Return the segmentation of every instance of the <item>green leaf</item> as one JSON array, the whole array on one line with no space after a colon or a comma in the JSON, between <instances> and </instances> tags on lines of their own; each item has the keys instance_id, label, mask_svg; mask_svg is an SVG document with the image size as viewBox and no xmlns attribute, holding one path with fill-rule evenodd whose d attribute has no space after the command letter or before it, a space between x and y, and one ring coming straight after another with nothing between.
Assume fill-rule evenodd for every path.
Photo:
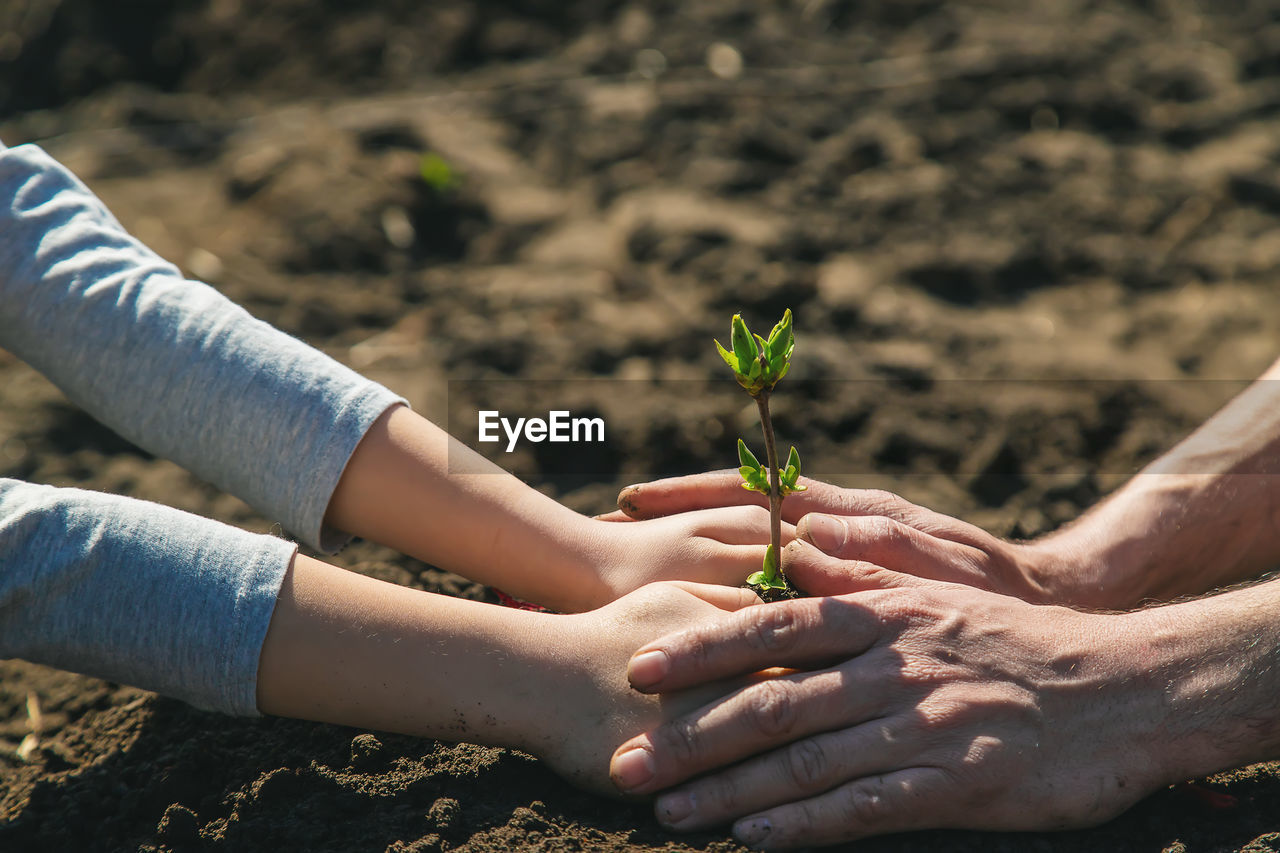
<instances>
[{"instance_id":1,"label":"green leaf","mask_svg":"<svg viewBox=\"0 0 1280 853\"><path fill-rule=\"evenodd\" d=\"M792 314L791 309L787 308L779 322L773 328L770 333L769 339L772 343L779 335L790 330L792 323Z\"/></svg>"},{"instance_id":2,"label":"green leaf","mask_svg":"<svg viewBox=\"0 0 1280 853\"><path fill-rule=\"evenodd\" d=\"M790 354L790 350L793 345L792 318L790 309L786 309L782 319L773 329L769 336L767 345L768 359L778 367L778 360L788 358Z\"/></svg>"},{"instance_id":3,"label":"green leaf","mask_svg":"<svg viewBox=\"0 0 1280 853\"><path fill-rule=\"evenodd\" d=\"M784 580L778 579L769 579L765 578L763 572L757 572L747 578L747 584L761 589L768 589L785 590L789 587Z\"/></svg>"},{"instance_id":4,"label":"green leaf","mask_svg":"<svg viewBox=\"0 0 1280 853\"><path fill-rule=\"evenodd\" d=\"M739 373L748 373L747 366L756 362L758 355L757 346L740 314L735 314L732 319L731 334L731 340L734 354L738 357Z\"/></svg>"},{"instance_id":5,"label":"green leaf","mask_svg":"<svg viewBox=\"0 0 1280 853\"><path fill-rule=\"evenodd\" d=\"M767 473L763 467L755 468L751 468L744 466L739 469L745 481L744 488L750 490L768 494L770 490Z\"/></svg>"},{"instance_id":6,"label":"green leaf","mask_svg":"<svg viewBox=\"0 0 1280 853\"><path fill-rule=\"evenodd\" d=\"M758 346L758 351L757 360L759 360L759 354L764 354L766 361L769 359L768 350L768 344L766 340L759 335L753 333L753 337Z\"/></svg>"},{"instance_id":7,"label":"green leaf","mask_svg":"<svg viewBox=\"0 0 1280 853\"><path fill-rule=\"evenodd\" d=\"M759 469L762 465L750 450L742 439L738 439L738 453L741 465Z\"/></svg>"},{"instance_id":8,"label":"green leaf","mask_svg":"<svg viewBox=\"0 0 1280 853\"><path fill-rule=\"evenodd\" d=\"M779 577L779 566L777 552L771 543L766 549L763 564L763 571L766 577L772 579Z\"/></svg>"},{"instance_id":9,"label":"green leaf","mask_svg":"<svg viewBox=\"0 0 1280 853\"><path fill-rule=\"evenodd\" d=\"M715 340L715 344L720 355L725 362L735 373L739 372L738 360L735 354L731 353L722 346L718 340Z\"/></svg>"},{"instance_id":10,"label":"green leaf","mask_svg":"<svg viewBox=\"0 0 1280 853\"><path fill-rule=\"evenodd\" d=\"M780 472L780 479L784 487L784 494L790 494L795 492L804 491L807 487L797 484L801 472L799 454L793 445L789 454L786 468Z\"/></svg>"},{"instance_id":11,"label":"green leaf","mask_svg":"<svg viewBox=\"0 0 1280 853\"><path fill-rule=\"evenodd\" d=\"M762 570L751 574L746 580L746 584L766 589L787 589L787 583L779 568L777 553L773 546L769 545L766 549Z\"/></svg>"}]
</instances>

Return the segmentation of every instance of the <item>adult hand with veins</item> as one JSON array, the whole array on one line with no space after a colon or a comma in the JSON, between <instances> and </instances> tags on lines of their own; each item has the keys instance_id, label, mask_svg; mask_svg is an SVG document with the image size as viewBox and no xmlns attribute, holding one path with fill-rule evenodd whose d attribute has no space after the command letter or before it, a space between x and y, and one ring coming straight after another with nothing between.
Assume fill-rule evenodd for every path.
<instances>
[{"instance_id":1,"label":"adult hand with veins","mask_svg":"<svg viewBox=\"0 0 1280 853\"><path fill-rule=\"evenodd\" d=\"M1274 704L1280 677L1271 663L1280 652L1280 581L1194 601L1129 613L1099 614L1041 605L957 584L925 580L881 569L850 574L840 561L799 540L785 551L792 579L819 597L743 609L712 625L695 627L646 645L631 660L627 677L635 689L658 694L782 666L795 672L759 682L622 744L612 760L613 782L630 794L662 793L655 802L658 820L672 830L702 829L732 821L737 838L767 848L829 843L889 832L941 827L1016 830L1072 828L1103 822L1163 785L1278 755L1280 716Z\"/></svg>"},{"instance_id":2,"label":"adult hand with veins","mask_svg":"<svg viewBox=\"0 0 1280 853\"><path fill-rule=\"evenodd\" d=\"M755 846L786 847L922 828L1055 829L1100 823L1163 785L1278 755L1280 675L1271 664L1280 653L1280 580L1138 611L1137 605L1181 600L1256 576L1280 563L1280 374L1279 362L1203 426L1075 523L1038 541L1013 543L885 492L845 489L818 483L783 504L799 538L783 553L789 576L799 587L818 597L744 609L715 625L697 627L648 643L632 657L628 677L638 691L663 692L782 666L796 671L754 684L623 744L611 762L614 784L631 793L657 793L657 818L672 829L697 829L732 821L738 838ZM630 487L619 498L628 517L652 517L704 506L755 501L725 471ZM1128 612L1099 613L1069 608L1109 608Z\"/></svg>"}]
</instances>

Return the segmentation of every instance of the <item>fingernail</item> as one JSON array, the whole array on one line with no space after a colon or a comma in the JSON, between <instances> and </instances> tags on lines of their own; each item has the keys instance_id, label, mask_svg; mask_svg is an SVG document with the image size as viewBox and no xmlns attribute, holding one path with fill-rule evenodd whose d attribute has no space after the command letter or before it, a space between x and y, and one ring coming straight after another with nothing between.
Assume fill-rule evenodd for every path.
<instances>
[{"instance_id":1,"label":"fingernail","mask_svg":"<svg viewBox=\"0 0 1280 853\"><path fill-rule=\"evenodd\" d=\"M655 805L657 817L660 823L670 828L679 828L679 824L683 822L692 815L696 809L696 800L695 795L689 792L676 792L660 796Z\"/></svg>"},{"instance_id":2,"label":"fingernail","mask_svg":"<svg viewBox=\"0 0 1280 853\"><path fill-rule=\"evenodd\" d=\"M733 833L736 838L743 843L752 846L760 845L767 840L772 831L772 823L766 818L757 818L740 821L734 825Z\"/></svg>"},{"instance_id":3,"label":"fingernail","mask_svg":"<svg viewBox=\"0 0 1280 853\"><path fill-rule=\"evenodd\" d=\"M635 500L640 490L640 484L633 484L622 489L619 493L617 501L617 505L619 509L629 516L633 518L643 515L636 504Z\"/></svg>"},{"instance_id":4,"label":"fingernail","mask_svg":"<svg viewBox=\"0 0 1280 853\"><path fill-rule=\"evenodd\" d=\"M663 650L652 650L636 655L630 659L627 672L629 681L635 688L645 688L660 683L667 675L670 669L670 659Z\"/></svg>"},{"instance_id":5,"label":"fingernail","mask_svg":"<svg viewBox=\"0 0 1280 853\"><path fill-rule=\"evenodd\" d=\"M632 790L652 780L655 773L655 767L652 753L642 747L633 747L615 756L611 766L611 776L618 787L624 790Z\"/></svg>"},{"instance_id":6,"label":"fingernail","mask_svg":"<svg viewBox=\"0 0 1280 853\"><path fill-rule=\"evenodd\" d=\"M802 524L803 530L799 532L802 537L821 550L828 553L838 552L844 547L848 534L848 528L844 521L832 516L820 514L809 514L803 519Z\"/></svg>"}]
</instances>

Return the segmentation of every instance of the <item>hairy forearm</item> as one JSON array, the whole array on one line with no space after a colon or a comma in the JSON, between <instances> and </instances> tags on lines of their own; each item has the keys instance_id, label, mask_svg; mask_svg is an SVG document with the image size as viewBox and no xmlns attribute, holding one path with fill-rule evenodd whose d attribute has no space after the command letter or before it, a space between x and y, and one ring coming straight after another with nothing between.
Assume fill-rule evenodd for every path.
<instances>
[{"instance_id":1,"label":"hairy forearm","mask_svg":"<svg viewBox=\"0 0 1280 853\"><path fill-rule=\"evenodd\" d=\"M1146 610L1118 618L1131 620L1144 639L1148 676L1133 682L1135 692L1144 693L1150 706L1159 709L1158 726L1151 734L1160 742L1155 753L1168 764L1164 775L1169 782L1280 757L1280 708L1274 699L1280 694L1280 624L1280 582L1271 581L1193 601ZM1168 750L1168 743L1177 743L1177 749Z\"/></svg>"},{"instance_id":2,"label":"hairy forearm","mask_svg":"<svg viewBox=\"0 0 1280 853\"><path fill-rule=\"evenodd\" d=\"M594 574L584 543L590 538L584 533L591 522L486 461L407 407L397 407L383 415L356 449L334 493L326 515L327 525L380 543L483 583L499 586L510 594L564 610L582 609L578 592L593 591Z\"/></svg>"},{"instance_id":3,"label":"hairy forearm","mask_svg":"<svg viewBox=\"0 0 1280 853\"><path fill-rule=\"evenodd\" d=\"M1151 600L1165 601L1233 584L1280 566L1280 367L1280 362L1181 443L1143 470L1120 490L1073 525L1035 544L1061 559L1047 564L1046 587L1056 590L1058 599L1093 607L1126 608Z\"/></svg>"},{"instance_id":4,"label":"hairy forearm","mask_svg":"<svg viewBox=\"0 0 1280 853\"><path fill-rule=\"evenodd\" d=\"M261 653L258 681L258 707L263 713L450 740L468 740L526 748L541 722L540 686L530 676L542 668L528 655L553 641L547 634L549 616L431 594L377 581L298 555L283 584Z\"/></svg>"}]
</instances>

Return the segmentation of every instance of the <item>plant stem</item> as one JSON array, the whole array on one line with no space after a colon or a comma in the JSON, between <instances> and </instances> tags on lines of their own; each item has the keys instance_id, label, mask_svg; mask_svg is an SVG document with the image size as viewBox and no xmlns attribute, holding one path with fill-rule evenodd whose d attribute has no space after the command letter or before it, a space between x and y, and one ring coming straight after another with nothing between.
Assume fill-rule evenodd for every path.
<instances>
[{"instance_id":1,"label":"plant stem","mask_svg":"<svg viewBox=\"0 0 1280 853\"><path fill-rule=\"evenodd\" d=\"M780 487L780 473L774 433L768 403L769 391L765 390L755 397L759 411L765 440L770 477L770 523L771 543L777 558L779 575L785 580L785 575L782 565L781 536L781 509L782 497Z\"/></svg>"}]
</instances>

